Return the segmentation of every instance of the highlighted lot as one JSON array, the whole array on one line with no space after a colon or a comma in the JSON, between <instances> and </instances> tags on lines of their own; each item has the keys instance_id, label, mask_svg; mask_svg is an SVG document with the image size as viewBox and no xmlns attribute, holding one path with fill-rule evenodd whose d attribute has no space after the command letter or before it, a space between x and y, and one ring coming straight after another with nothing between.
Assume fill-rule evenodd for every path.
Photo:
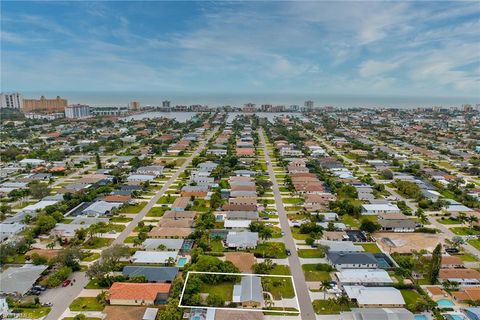
<instances>
[{"instance_id":1,"label":"highlighted lot","mask_svg":"<svg viewBox=\"0 0 480 320\"><path fill-rule=\"evenodd\" d=\"M289 275L276 275L233 273L211 272L202 272L190 271L187 274L180 299L179 307L188 308L210 308L230 310L259 311L265 311L286 314L284 313L298 314L299 310L299 305L293 281L293 277Z\"/></svg>"}]
</instances>

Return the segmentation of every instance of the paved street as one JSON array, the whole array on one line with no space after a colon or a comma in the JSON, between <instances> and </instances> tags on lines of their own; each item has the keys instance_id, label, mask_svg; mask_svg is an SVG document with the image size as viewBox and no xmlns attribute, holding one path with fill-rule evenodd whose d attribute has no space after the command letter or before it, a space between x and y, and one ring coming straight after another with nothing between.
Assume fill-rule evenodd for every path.
<instances>
[{"instance_id":1,"label":"paved street","mask_svg":"<svg viewBox=\"0 0 480 320\"><path fill-rule=\"evenodd\" d=\"M53 303L52 310L44 320L56 320L61 319L62 314L66 311L71 303L80 293L87 284L89 280L85 272L76 272L69 278L76 280L73 286L70 286L66 288L56 288L47 290L40 298L42 303L51 302ZM202 141L200 143L196 150L186 160L157 193L150 199L148 203L133 219L112 243L112 245L117 244L122 244L125 239L156 203L169 187L187 167L191 162L205 147L208 141L219 128L214 128L210 134Z\"/></svg>"},{"instance_id":2,"label":"paved street","mask_svg":"<svg viewBox=\"0 0 480 320\"><path fill-rule=\"evenodd\" d=\"M290 250L291 254L288 258L291 273L294 279L294 283L300 307L301 317L304 320L312 320L316 319L305 278L298 256L294 240L288 223L288 219L284 208L282 199L278 184L275 178L275 175L265 140L265 135L262 128L259 132L260 141L265 155L265 159L267 163L269 177L273 185L272 187L279 219L282 231L285 233L284 238L285 247Z\"/></svg>"}]
</instances>

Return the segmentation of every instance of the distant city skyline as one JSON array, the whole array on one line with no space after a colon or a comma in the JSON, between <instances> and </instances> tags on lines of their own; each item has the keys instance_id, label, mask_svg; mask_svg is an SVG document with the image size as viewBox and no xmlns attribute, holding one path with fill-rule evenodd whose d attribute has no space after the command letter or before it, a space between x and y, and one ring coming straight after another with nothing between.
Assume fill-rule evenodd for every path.
<instances>
[{"instance_id":1,"label":"distant city skyline","mask_svg":"<svg viewBox=\"0 0 480 320\"><path fill-rule=\"evenodd\" d=\"M424 104L429 105L454 105L480 102L479 59L480 4L476 2L250 2L58 2L2 1L1 59L2 91L41 92L64 96L63 92L90 92L90 100L99 92L150 92L174 100L173 95L211 95L205 102L199 97L197 103L210 103L213 97L244 95L243 102L248 102L249 96L291 96L283 101L254 101L258 103L288 103L300 96L299 104L308 99L315 100L316 105L323 105L320 97L344 95L370 97L369 106L383 104L387 106ZM73 101L77 103L90 103L90 101Z\"/></svg>"}]
</instances>

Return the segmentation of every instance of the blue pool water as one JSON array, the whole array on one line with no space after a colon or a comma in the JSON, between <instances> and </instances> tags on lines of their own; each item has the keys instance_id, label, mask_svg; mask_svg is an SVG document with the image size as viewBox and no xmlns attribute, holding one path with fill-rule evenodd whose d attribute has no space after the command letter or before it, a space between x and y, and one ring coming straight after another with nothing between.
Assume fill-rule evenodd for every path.
<instances>
[{"instance_id":1,"label":"blue pool water","mask_svg":"<svg viewBox=\"0 0 480 320\"><path fill-rule=\"evenodd\" d=\"M443 307L452 307L456 305L451 301L452 300L447 299L441 299L436 302L438 306Z\"/></svg>"},{"instance_id":2,"label":"blue pool water","mask_svg":"<svg viewBox=\"0 0 480 320\"><path fill-rule=\"evenodd\" d=\"M177 262L177 266L182 267L186 264L188 259L184 257L180 257L182 258L179 258Z\"/></svg>"},{"instance_id":3,"label":"blue pool water","mask_svg":"<svg viewBox=\"0 0 480 320\"><path fill-rule=\"evenodd\" d=\"M201 320L200 316L195 316L191 319L194 320Z\"/></svg>"},{"instance_id":4,"label":"blue pool water","mask_svg":"<svg viewBox=\"0 0 480 320\"><path fill-rule=\"evenodd\" d=\"M426 316L424 315L415 315L414 318L416 320L428 320Z\"/></svg>"},{"instance_id":5,"label":"blue pool water","mask_svg":"<svg viewBox=\"0 0 480 320\"><path fill-rule=\"evenodd\" d=\"M458 315L447 315L447 317L446 315L447 319L452 320L462 320L466 319L462 316Z\"/></svg>"}]
</instances>

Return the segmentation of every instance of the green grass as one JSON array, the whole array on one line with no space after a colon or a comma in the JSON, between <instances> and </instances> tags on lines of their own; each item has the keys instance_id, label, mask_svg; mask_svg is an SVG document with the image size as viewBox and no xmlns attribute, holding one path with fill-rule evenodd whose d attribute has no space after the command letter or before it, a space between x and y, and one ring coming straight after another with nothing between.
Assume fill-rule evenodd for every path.
<instances>
[{"instance_id":1,"label":"green grass","mask_svg":"<svg viewBox=\"0 0 480 320\"><path fill-rule=\"evenodd\" d=\"M269 273L269 274L274 275L291 275L289 266L285 265L281 265L277 264Z\"/></svg>"},{"instance_id":2,"label":"green grass","mask_svg":"<svg viewBox=\"0 0 480 320\"><path fill-rule=\"evenodd\" d=\"M129 236L125 238L124 243L133 243L135 238L138 238L135 236Z\"/></svg>"},{"instance_id":3,"label":"green grass","mask_svg":"<svg viewBox=\"0 0 480 320\"><path fill-rule=\"evenodd\" d=\"M118 223L129 222L133 220L133 218L126 217L122 216L115 216L117 217L112 217L110 220L110 222L114 222Z\"/></svg>"},{"instance_id":4,"label":"green grass","mask_svg":"<svg viewBox=\"0 0 480 320\"><path fill-rule=\"evenodd\" d=\"M450 218L445 219L439 218L441 219L437 219L438 222L445 225L451 225L462 224L462 222L456 219Z\"/></svg>"},{"instance_id":5,"label":"green grass","mask_svg":"<svg viewBox=\"0 0 480 320\"><path fill-rule=\"evenodd\" d=\"M223 243L222 245L222 240L214 240L210 242L211 251L214 252L223 252L224 250Z\"/></svg>"},{"instance_id":6,"label":"green grass","mask_svg":"<svg viewBox=\"0 0 480 320\"><path fill-rule=\"evenodd\" d=\"M314 300L312 304L313 304L313 307L316 314L338 314L341 312L351 311L349 310L354 306L353 302L348 305L341 305L337 303L336 302L336 301L332 299L333 300Z\"/></svg>"},{"instance_id":7,"label":"green grass","mask_svg":"<svg viewBox=\"0 0 480 320\"><path fill-rule=\"evenodd\" d=\"M298 252L299 257L302 258L322 258L325 256L324 253L317 249L299 249Z\"/></svg>"},{"instance_id":8,"label":"green grass","mask_svg":"<svg viewBox=\"0 0 480 320\"><path fill-rule=\"evenodd\" d=\"M355 218L349 215L345 214L341 217L341 222L342 222L346 225L352 227L357 228L360 226L360 222Z\"/></svg>"},{"instance_id":9,"label":"green grass","mask_svg":"<svg viewBox=\"0 0 480 320\"><path fill-rule=\"evenodd\" d=\"M475 247L476 249L480 250L480 239L474 239L466 241L471 245Z\"/></svg>"},{"instance_id":10,"label":"green grass","mask_svg":"<svg viewBox=\"0 0 480 320\"><path fill-rule=\"evenodd\" d=\"M290 204L299 204L303 203L304 200L300 198L284 198L282 199L283 203Z\"/></svg>"},{"instance_id":11,"label":"green grass","mask_svg":"<svg viewBox=\"0 0 480 320\"><path fill-rule=\"evenodd\" d=\"M81 260L84 261L90 262L98 259L99 257L100 259L100 253L99 253L93 252L95 253L92 253L86 256Z\"/></svg>"},{"instance_id":12,"label":"green grass","mask_svg":"<svg viewBox=\"0 0 480 320\"><path fill-rule=\"evenodd\" d=\"M209 285L204 283L200 286L200 292L203 293L215 294L221 297L225 301L232 301L233 288L234 284L231 282L226 282L222 283L213 285Z\"/></svg>"},{"instance_id":13,"label":"green grass","mask_svg":"<svg viewBox=\"0 0 480 320\"><path fill-rule=\"evenodd\" d=\"M380 253L382 252L376 244L377 243L368 243L364 244L359 244L364 248L365 252L372 253Z\"/></svg>"},{"instance_id":14,"label":"green grass","mask_svg":"<svg viewBox=\"0 0 480 320\"><path fill-rule=\"evenodd\" d=\"M87 241L83 243L83 248L86 249L97 249L108 246L109 245L113 242L113 239L109 238L102 238L96 237L90 242Z\"/></svg>"},{"instance_id":15,"label":"green grass","mask_svg":"<svg viewBox=\"0 0 480 320\"><path fill-rule=\"evenodd\" d=\"M88 320L102 320L101 318L93 317L88 317L84 319ZM72 317L64 317L63 320L74 320L74 318Z\"/></svg>"},{"instance_id":16,"label":"green grass","mask_svg":"<svg viewBox=\"0 0 480 320\"><path fill-rule=\"evenodd\" d=\"M318 271L317 268L317 264L305 264L301 266L303 270L305 275L305 280L308 281L318 281L331 280L331 278L329 272L323 271Z\"/></svg>"},{"instance_id":17,"label":"green grass","mask_svg":"<svg viewBox=\"0 0 480 320\"><path fill-rule=\"evenodd\" d=\"M292 278L288 277L289 278L279 277L262 277L261 279L264 290L269 291L273 296L274 300L280 300L283 298L294 298L295 296L293 287Z\"/></svg>"},{"instance_id":18,"label":"green grass","mask_svg":"<svg viewBox=\"0 0 480 320\"><path fill-rule=\"evenodd\" d=\"M103 289L103 287L99 285L96 279L91 279L87 284L85 287L85 289Z\"/></svg>"},{"instance_id":19,"label":"green grass","mask_svg":"<svg viewBox=\"0 0 480 320\"><path fill-rule=\"evenodd\" d=\"M97 297L78 297L71 303L69 307L71 311L101 311L104 309L104 305L98 302L96 298Z\"/></svg>"},{"instance_id":20,"label":"green grass","mask_svg":"<svg viewBox=\"0 0 480 320\"><path fill-rule=\"evenodd\" d=\"M123 206L118 210L118 213L138 213L146 206L147 202L141 202L138 204L132 205L130 204Z\"/></svg>"},{"instance_id":21,"label":"green grass","mask_svg":"<svg viewBox=\"0 0 480 320\"><path fill-rule=\"evenodd\" d=\"M466 227L453 227L449 229L457 235L480 235L480 231L476 230L472 228Z\"/></svg>"},{"instance_id":22,"label":"green grass","mask_svg":"<svg viewBox=\"0 0 480 320\"><path fill-rule=\"evenodd\" d=\"M285 244L281 242L263 242L265 243L260 243L254 251L255 256L260 258L264 257L266 258L283 259L287 257L287 256L285 252Z\"/></svg>"},{"instance_id":23,"label":"green grass","mask_svg":"<svg viewBox=\"0 0 480 320\"><path fill-rule=\"evenodd\" d=\"M158 201L155 203L160 204L173 204L173 203L177 197L171 196L170 197L166 196L161 196L163 197L160 197Z\"/></svg>"},{"instance_id":24,"label":"green grass","mask_svg":"<svg viewBox=\"0 0 480 320\"><path fill-rule=\"evenodd\" d=\"M406 304L406 308L410 310L414 310L415 309L415 305L420 301L424 300L424 299L417 291L413 290L405 289L401 289L403 290L400 290Z\"/></svg>"},{"instance_id":25,"label":"green grass","mask_svg":"<svg viewBox=\"0 0 480 320\"><path fill-rule=\"evenodd\" d=\"M149 217L159 217L163 216L163 214L170 208L166 207L153 207L147 214L146 216Z\"/></svg>"},{"instance_id":26,"label":"green grass","mask_svg":"<svg viewBox=\"0 0 480 320\"><path fill-rule=\"evenodd\" d=\"M308 234L303 234L299 233L299 228L297 227L291 227L292 236L294 239L301 240L306 240L306 239L311 236Z\"/></svg>"},{"instance_id":27,"label":"green grass","mask_svg":"<svg viewBox=\"0 0 480 320\"><path fill-rule=\"evenodd\" d=\"M70 224L73 220L74 219L63 219L59 222L65 224Z\"/></svg>"},{"instance_id":28,"label":"green grass","mask_svg":"<svg viewBox=\"0 0 480 320\"><path fill-rule=\"evenodd\" d=\"M474 262L478 261L478 258L474 255L470 253L466 252L465 253L457 255L456 256L463 260L461 261L468 262Z\"/></svg>"},{"instance_id":29,"label":"green grass","mask_svg":"<svg viewBox=\"0 0 480 320\"><path fill-rule=\"evenodd\" d=\"M51 308L47 307L40 306L38 307L29 308L23 307L16 307L12 310L16 313L21 313L21 317L25 318L36 319L44 317L50 312Z\"/></svg>"}]
</instances>

